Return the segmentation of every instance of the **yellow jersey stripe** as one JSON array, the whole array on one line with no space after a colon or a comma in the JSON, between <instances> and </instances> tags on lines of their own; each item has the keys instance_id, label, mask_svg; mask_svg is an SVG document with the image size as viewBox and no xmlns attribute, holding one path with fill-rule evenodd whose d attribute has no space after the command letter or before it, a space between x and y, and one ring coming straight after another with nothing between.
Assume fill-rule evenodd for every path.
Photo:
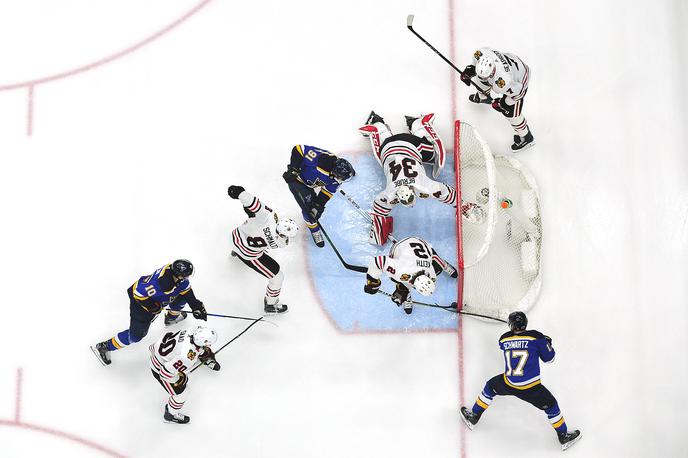
<instances>
[{"instance_id":1,"label":"yellow jersey stripe","mask_svg":"<svg viewBox=\"0 0 688 458\"><path fill-rule=\"evenodd\" d=\"M321 192L327 196L331 198L332 197L332 193L331 193L324 188L322 188L320 192Z\"/></svg>"},{"instance_id":2,"label":"yellow jersey stripe","mask_svg":"<svg viewBox=\"0 0 688 458\"><path fill-rule=\"evenodd\" d=\"M111 342L116 349L119 349L123 347L117 342L115 338L113 338L112 337Z\"/></svg>"},{"instance_id":3,"label":"yellow jersey stripe","mask_svg":"<svg viewBox=\"0 0 688 458\"><path fill-rule=\"evenodd\" d=\"M500 340L500 344L502 342L518 340L537 340L537 338L529 336L515 336L513 337L508 337Z\"/></svg>"},{"instance_id":4,"label":"yellow jersey stripe","mask_svg":"<svg viewBox=\"0 0 688 458\"><path fill-rule=\"evenodd\" d=\"M296 145L296 148L299 153L303 156L304 155L301 145Z\"/></svg>"},{"instance_id":5,"label":"yellow jersey stripe","mask_svg":"<svg viewBox=\"0 0 688 458\"><path fill-rule=\"evenodd\" d=\"M555 429L561 426L564 422L564 418L562 417L559 421L551 425L555 428Z\"/></svg>"},{"instance_id":6,"label":"yellow jersey stripe","mask_svg":"<svg viewBox=\"0 0 688 458\"><path fill-rule=\"evenodd\" d=\"M165 274L166 270L170 268L171 266L171 264L167 264L169 265L164 266L161 271L159 275L158 274L158 278L163 278L161 277Z\"/></svg>"},{"instance_id":7,"label":"yellow jersey stripe","mask_svg":"<svg viewBox=\"0 0 688 458\"><path fill-rule=\"evenodd\" d=\"M486 408L490 407L479 399L477 399L476 402L478 405L484 409L488 409Z\"/></svg>"},{"instance_id":8,"label":"yellow jersey stripe","mask_svg":"<svg viewBox=\"0 0 688 458\"><path fill-rule=\"evenodd\" d=\"M323 169L319 167L316 167L317 170L323 174L327 176L329 176L329 172L328 172Z\"/></svg>"},{"instance_id":9,"label":"yellow jersey stripe","mask_svg":"<svg viewBox=\"0 0 688 458\"><path fill-rule=\"evenodd\" d=\"M520 386L510 383L506 376L504 374L504 380L507 385L513 388L520 390L525 390L533 387L539 384L541 384L541 380L537 380L527 385Z\"/></svg>"}]
</instances>

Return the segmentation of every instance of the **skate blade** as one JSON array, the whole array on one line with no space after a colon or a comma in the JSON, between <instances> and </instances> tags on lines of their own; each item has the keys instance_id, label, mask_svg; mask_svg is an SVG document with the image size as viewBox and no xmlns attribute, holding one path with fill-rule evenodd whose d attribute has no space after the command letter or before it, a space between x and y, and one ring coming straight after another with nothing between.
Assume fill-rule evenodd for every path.
<instances>
[{"instance_id":1,"label":"skate blade","mask_svg":"<svg viewBox=\"0 0 688 458\"><path fill-rule=\"evenodd\" d=\"M267 316L282 315L286 313L288 313L289 309L288 309L284 311L276 311L272 312L264 311L264 312L263 316ZM273 322L272 324L274 324Z\"/></svg>"},{"instance_id":2,"label":"skate blade","mask_svg":"<svg viewBox=\"0 0 688 458\"><path fill-rule=\"evenodd\" d=\"M562 445L562 451L565 451L581 439L582 435L583 434L579 434L574 440L570 441L565 444Z\"/></svg>"},{"instance_id":3,"label":"skate blade","mask_svg":"<svg viewBox=\"0 0 688 458\"><path fill-rule=\"evenodd\" d=\"M535 140L527 145L517 150L512 150L512 153L518 153L528 149L536 145L536 144Z\"/></svg>"},{"instance_id":4,"label":"skate blade","mask_svg":"<svg viewBox=\"0 0 688 458\"><path fill-rule=\"evenodd\" d=\"M463 421L468 428L468 429L472 431L473 430L475 425L474 425L467 420L463 415L463 414L460 413L460 416Z\"/></svg>"},{"instance_id":5,"label":"skate blade","mask_svg":"<svg viewBox=\"0 0 688 458\"><path fill-rule=\"evenodd\" d=\"M94 346L90 346L90 348L99 362L104 366L106 366L108 365L100 356L98 351Z\"/></svg>"},{"instance_id":6,"label":"skate blade","mask_svg":"<svg viewBox=\"0 0 688 458\"><path fill-rule=\"evenodd\" d=\"M190 423L188 422L180 422L172 420L163 419L163 422L169 424L177 424L184 425Z\"/></svg>"}]
</instances>

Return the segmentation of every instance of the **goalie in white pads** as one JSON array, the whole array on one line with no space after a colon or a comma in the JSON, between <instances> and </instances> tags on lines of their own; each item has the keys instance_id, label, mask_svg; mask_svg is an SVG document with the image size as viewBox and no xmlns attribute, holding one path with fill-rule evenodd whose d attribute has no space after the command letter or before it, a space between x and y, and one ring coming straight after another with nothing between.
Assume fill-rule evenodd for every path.
<instances>
[{"instance_id":1,"label":"goalie in white pads","mask_svg":"<svg viewBox=\"0 0 688 458\"><path fill-rule=\"evenodd\" d=\"M469 96L470 101L478 104L482 103L489 104L508 119L515 132L514 142L511 146L513 151L518 151L534 143L534 138L522 113L522 107L529 83L530 69L518 56L510 53L504 53L487 47L483 47L474 52L472 64L465 67L460 78L466 85L471 86L471 78L478 76L476 83L484 92L490 90L502 96L495 99L481 92Z\"/></svg>"},{"instance_id":2,"label":"goalie in white pads","mask_svg":"<svg viewBox=\"0 0 688 458\"><path fill-rule=\"evenodd\" d=\"M396 285L394 293L390 299L398 306L403 306L405 313L412 314L413 304L411 300L411 289L414 289L424 296L430 296L435 292L437 278L444 270L453 278L457 278L458 274L455 268L442 259L428 242L416 237L409 237L395 243L387 256L376 256L369 263L364 291L369 294L377 294L381 285L381 277L384 272Z\"/></svg>"},{"instance_id":3,"label":"goalie in white pads","mask_svg":"<svg viewBox=\"0 0 688 458\"><path fill-rule=\"evenodd\" d=\"M432 176L436 179L444 165L446 153L442 142L433 126L434 114L429 114L418 117L405 116L410 133L393 134L383 118L372 111L364 126L358 130L370 140L374 156L382 167L387 179L387 185L383 191L378 194L373 203L371 234L371 242L383 245L393 229L393 220L390 214L394 205L399 204L408 207L414 206L417 198L433 198L456 208L457 193L454 187L431 179L427 176L423 164L433 164ZM481 223L485 217L485 211L475 203L462 204L462 215L470 222Z\"/></svg>"},{"instance_id":4,"label":"goalie in white pads","mask_svg":"<svg viewBox=\"0 0 688 458\"><path fill-rule=\"evenodd\" d=\"M240 186L229 186L228 193L231 198L240 200L249 219L240 226L232 231L232 241L233 245L232 256L236 257L247 266L268 279L268 283L264 300L264 313L282 313L287 311L287 305L280 302L280 294L284 276L279 263L267 254L267 250L286 247L289 243L298 233L298 226L294 220L287 218L281 218L270 208L262 204L259 199L247 192Z\"/></svg>"},{"instance_id":5,"label":"goalie in white pads","mask_svg":"<svg viewBox=\"0 0 688 458\"><path fill-rule=\"evenodd\" d=\"M191 418L181 412L188 393L187 387L188 379L186 372L199 362L216 371L220 371L220 364L216 361L215 356L210 347L217 342L217 335L214 330L203 326L199 326L192 329L166 333L163 337L149 347L150 353L150 367L154 377L169 395L163 417L165 422L172 423L187 424Z\"/></svg>"}]
</instances>

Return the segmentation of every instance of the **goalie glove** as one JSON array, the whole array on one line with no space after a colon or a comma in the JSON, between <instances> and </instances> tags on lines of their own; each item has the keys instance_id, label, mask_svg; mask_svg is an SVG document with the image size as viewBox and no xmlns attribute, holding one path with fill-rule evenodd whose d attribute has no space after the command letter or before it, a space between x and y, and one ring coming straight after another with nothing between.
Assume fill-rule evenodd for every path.
<instances>
[{"instance_id":1,"label":"goalie glove","mask_svg":"<svg viewBox=\"0 0 688 458\"><path fill-rule=\"evenodd\" d=\"M364 287L364 292L368 294L375 294L378 292L381 285L381 281L380 279L376 279L373 277L369 275L367 275L366 280L367 278L366 284Z\"/></svg>"}]
</instances>

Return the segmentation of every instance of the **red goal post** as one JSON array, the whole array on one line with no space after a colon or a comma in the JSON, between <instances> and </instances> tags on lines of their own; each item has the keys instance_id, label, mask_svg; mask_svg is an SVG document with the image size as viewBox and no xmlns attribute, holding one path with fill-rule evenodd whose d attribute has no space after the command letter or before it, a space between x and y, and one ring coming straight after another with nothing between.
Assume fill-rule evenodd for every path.
<instances>
[{"instance_id":1,"label":"red goal post","mask_svg":"<svg viewBox=\"0 0 688 458\"><path fill-rule=\"evenodd\" d=\"M504 320L514 310L528 311L537 300L541 287L541 260L542 232L539 191L533 177L520 162L512 157L493 155L486 141L470 124L456 120L454 134L454 149L456 184L459 199L456 222L458 261L458 299L459 309ZM483 207L482 218L476 223L461 217L461 204L472 203Z\"/></svg>"}]
</instances>

